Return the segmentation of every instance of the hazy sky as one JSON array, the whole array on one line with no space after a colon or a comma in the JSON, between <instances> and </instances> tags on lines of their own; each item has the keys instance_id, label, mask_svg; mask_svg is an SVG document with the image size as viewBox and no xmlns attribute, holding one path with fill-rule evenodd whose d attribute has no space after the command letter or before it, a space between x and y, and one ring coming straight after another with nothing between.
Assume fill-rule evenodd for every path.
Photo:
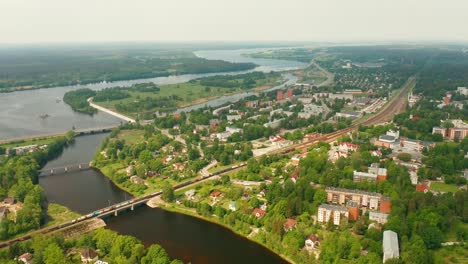
<instances>
[{"instance_id":1,"label":"hazy sky","mask_svg":"<svg viewBox=\"0 0 468 264\"><path fill-rule=\"evenodd\" d=\"M328 41L368 41L423 40L468 41L468 0L229 0L40 0L0 0L0 43L35 42L71 42L132 41Z\"/></svg>"}]
</instances>

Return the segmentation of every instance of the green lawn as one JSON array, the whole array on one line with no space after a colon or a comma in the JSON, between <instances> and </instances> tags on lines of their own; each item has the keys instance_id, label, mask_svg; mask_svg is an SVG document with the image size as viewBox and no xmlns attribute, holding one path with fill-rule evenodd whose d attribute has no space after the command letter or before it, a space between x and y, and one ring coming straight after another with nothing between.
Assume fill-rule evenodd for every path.
<instances>
[{"instance_id":1,"label":"green lawn","mask_svg":"<svg viewBox=\"0 0 468 264\"><path fill-rule=\"evenodd\" d=\"M145 132L144 130L132 129L130 130L122 130L118 135L118 139L123 140L128 144L137 144L145 141L144 136Z\"/></svg>"},{"instance_id":2,"label":"green lawn","mask_svg":"<svg viewBox=\"0 0 468 264\"><path fill-rule=\"evenodd\" d=\"M434 191L443 192L450 192L454 193L458 191L459 190L457 186L452 184L447 184L439 182L432 182L430 186L430 190Z\"/></svg>"},{"instance_id":3,"label":"green lawn","mask_svg":"<svg viewBox=\"0 0 468 264\"><path fill-rule=\"evenodd\" d=\"M46 226L51 226L66 222L80 217L81 215L61 205L53 203L48 204L48 220Z\"/></svg>"}]
</instances>

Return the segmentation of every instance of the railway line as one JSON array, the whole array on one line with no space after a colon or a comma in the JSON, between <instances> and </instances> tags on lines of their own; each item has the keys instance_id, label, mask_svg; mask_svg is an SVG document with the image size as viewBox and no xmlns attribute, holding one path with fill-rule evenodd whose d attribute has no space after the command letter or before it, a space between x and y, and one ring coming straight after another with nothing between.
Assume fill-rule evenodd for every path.
<instances>
[{"instance_id":1,"label":"railway line","mask_svg":"<svg viewBox=\"0 0 468 264\"><path fill-rule=\"evenodd\" d=\"M41 234L47 235L73 227L82 224L86 224L86 221L111 215L117 215L117 212L129 209L133 210L134 207L145 203L153 198L162 195L162 190L154 193L139 197L134 198L123 202L100 209L78 218L71 221L50 227L39 229L28 234L17 238L6 241L0 243L0 248L4 248L9 246L14 243L30 240L33 236ZM214 173L181 183L172 187L176 190L186 187L230 171L236 170L247 165L245 163L241 163L228 168L223 169Z\"/></svg>"},{"instance_id":2,"label":"railway line","mask_svg":"<svg viewBox=\"0 0 468 264\"><path fill-rule=\"evenodd\" d=\"M343 129L330 133L322 135L314 139L313 141L301 143L293 145L267 153L267 155L282 153L283 154L298 150L306 149L316 144L321 141L328 142L332 142L340 137L349 133L357 130L360 125L368 126L390 121L394 115L400 113L404 111L406 106L406 97L411 88L414 87L416 81L416 77L412 75L408 80L403 86L401 90L377 113L371 116L367 119L358 120L351 125L350 127Z\"/></svg>"},{"instance_id":3,"label":"railway line","mask_svg":"<svg viewBox=\"0 0 468 264\"><path fill-rule=\"evenodd\" d=\"M403 111L406 106L406 96L409 91L414 85L416 81L415 77L411 77L395 97L388 102L381 111L376 114L371 116L367 119L359 120L352 124L350 127L327 134L319 136L312 141L298 144L290 146L267 153L267 155L282 153L288 153L297 150L305 149L316 144L321 141L331 142L346 134L358 129L360 125L364 125L368 126L391 120L394 115ZM37 230L23 236L0 243L0 248L7 247L14 243L29 240L34 236L40 234L50 234L81 224L94 218L102 217L114 214L118 211L125 210L133 207L147 202L152 198L162 195L162 190L142 197L137 197L127 201L97 210L74 220L54 226ZM246 166L245 162L204 176L184 182L174 186L174 190L180 189L186 187L215 176L228 172L233 171Z\"/></svg>"}]
</instances>

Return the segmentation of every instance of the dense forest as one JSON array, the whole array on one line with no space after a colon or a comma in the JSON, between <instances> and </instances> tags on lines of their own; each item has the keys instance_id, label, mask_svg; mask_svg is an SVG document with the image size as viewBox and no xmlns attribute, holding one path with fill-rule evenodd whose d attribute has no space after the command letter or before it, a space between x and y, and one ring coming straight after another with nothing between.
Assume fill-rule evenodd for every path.
<instances>
[{"instance_id":1,"label":"dense forest","mask_svg":"<svg viewBox=\"0 0 468 264\"><path fill-rule=\"evenodd\" d=\"M111 48L72 48L63 47L56 49L41 48L12 50L6 49L0 49L0 91L12 91L18 89L26 89L92 83L104 81L112 81L138 79L172 75L236 71L249 70L256 66L251 63L234 63L218 60L208 60L196 57L191 51L166 50L148 47L139 49Z\"/></svg>"},{"instance_id":2,"label":"dense forest","mask_svg":"<svg viewBox=\"0 0 468 264\"><path fill-rule=\"evenodd\" d=\"M249 73L236 75L221 75L201 78L199 79L193 80L190 82L194 83L198 81L200 85L211 87L215 87L232 88L240 87L243 89L249 89L254 88L259 80L263 80L269 78L275 77L279 77L280 75L279 73L271 72L272 73L254 72Z\"/></svg>"},{"instance_id":3,"label":"dense forest","mask_svg":"<svg viewBox=\"0 0 468 264\"><path fill-rule=\"evenodd\" d=\"M84 88L85 89L80 89L72 91L67 92L65 93L63 98L64 102L71 106L71 108L75 111L86 114L90 114L91 115L96 113L97 111L95 108L91 107L87 101L87 99L96 95L96 92L90 89Z\"/></svg>"},{"instance_id":4,"label":"dense forest","mask_svg":"<svg viewBox=\"0 0 468 264\"><path fill-rule=\"evenodd\" d=\"M99 229L91 233L86 234L78 238L65 240L59 236L49 236L37 235L30 241L17 243L6 249L0 251L0 262L6 264L15 264L20 262L13 260L24 253L32 253L32 263L61 264L65 264L82 263L81 258L81 253L84 250L94 250L98 255L98 259L111 263L132 264L183 264L178 260L171 260L165 250L160 246L155 244L145 248L142 242L134 237L125 235L120 235L116 232L105 229Z\"/></svg>"},{"instance_id":5,"label":"dense forest","mask_svg":"<svg viewBox=\"0 0 468 264\"><path fill-rule=\"evenodd\" d=\"M47 218L47 200L42 187L38 185L38 171L47 161L56 157L60 154L64 147L70 143L73 139L73 134L69 133L66 137L60 137L48 145L47 149L31 153L26 155L16 156L14 154L5 159L0 161L0 200L11 196L21 203L23 203L23 207L17 213L15 219L5 219L0 222L0 240L5 240L15 236L38 228L44 224Z\"/></svg>"}]
</instances>

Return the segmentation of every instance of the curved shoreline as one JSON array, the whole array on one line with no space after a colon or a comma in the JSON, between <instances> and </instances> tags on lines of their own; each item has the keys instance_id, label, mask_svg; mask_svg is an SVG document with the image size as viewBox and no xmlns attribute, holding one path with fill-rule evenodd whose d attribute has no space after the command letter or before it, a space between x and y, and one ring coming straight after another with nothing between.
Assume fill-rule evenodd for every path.
<instances>
[{"instance_id":1,"label":"curved shoreline","mask_svg":"<svg viewBox=\"0 0 468 264\"><path fill-rule=\"evenodd\" d=\"M162 207L162 206L156 207L159 208L159 209L174 213L180 214L191 217L216 225L225 229L229 231L243 239L247 240L260 246L268 251L284 260L289 263L294 264L296 263L293 260L282 254L280 254L267 247L267 246L255 240L250 237L244 235L237 232L230 227L224 224L212 219L208 218L206 218L197 214L183 212L189 210L179 209L181 208L174 209L174 204L169 204L173 206L171 207L167 206Z\"/></svg>"},{"instance_id":2,"label":"curved shoreline","mask_svg":"<svg viewBox=\"0 0 468 264\"><path fill-rule=\"evenodd\" d=\"M216 225L225 229L237 236L241 238L249 241L258 245L289 263L294 264L296 263L293 260L286 256L282 254L276 252L265 245L245 235L239 233L234 230L229 226L219 222L213 219L207 218L194 213L189 213L186 208L177 208L175 204L169 203L165 203L164 205L158 204L156 208L173 213L179 214L195 218L199 220L207 222ZM118 184L109 176L102 172L100 168L93 166L92 165L92 169L99 172L103 176L106 178L114 185L118 188L127 193L132 197L137 198L134 194L130 192L123 187ZM147 207L151 208L150 206Z\"/></svg>"}]
</instances>

